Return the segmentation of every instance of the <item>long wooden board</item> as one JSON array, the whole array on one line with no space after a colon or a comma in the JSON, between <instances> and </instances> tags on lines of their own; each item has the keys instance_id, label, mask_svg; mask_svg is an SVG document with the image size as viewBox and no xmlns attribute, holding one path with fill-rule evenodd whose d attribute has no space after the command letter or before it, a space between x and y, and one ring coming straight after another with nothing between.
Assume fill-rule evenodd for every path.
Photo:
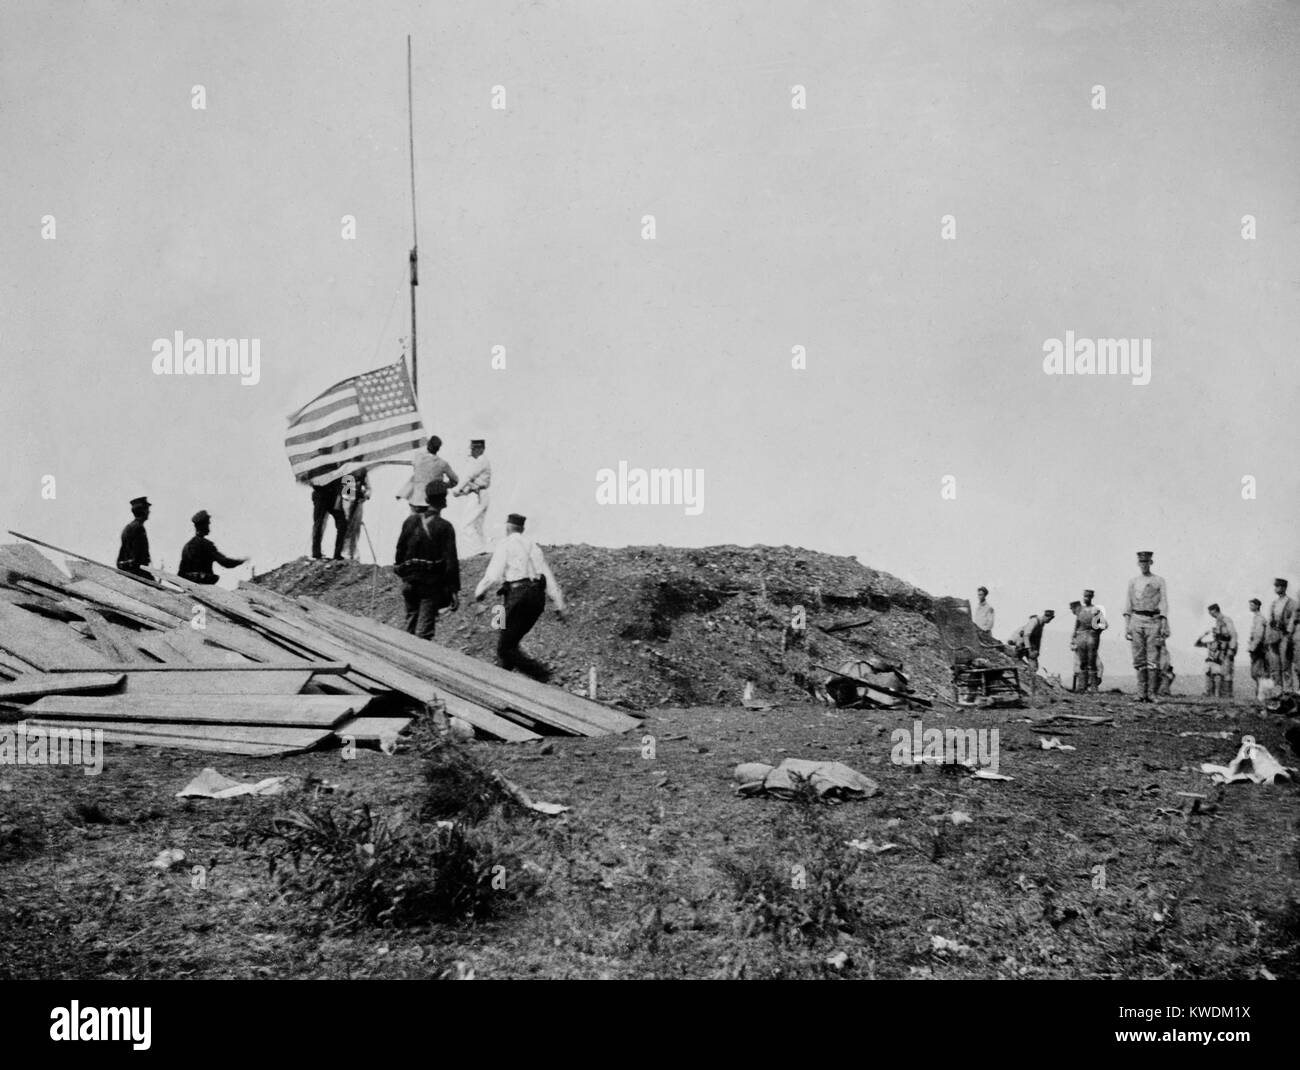
<instances>
[{"instance_id":1,"label":"long wooden board","mask_svg":"<svg viewBox=\"0 0 1300 1070\"><path fill-rule=\"evenodd\" d=\"M107 728L102 737L104 744L112 744L157 747L163 749L193 750L250 757L280 757L299 753L299 748L234 741L215 741L194 737L178 737L163 735L151 735L117 732Z\"/></svg>"},{"instance_id":2,"label":"long wooden board","mask_svg":"<svg viewBox=\"0 0 1300 1070\"><path fill-rule=\"evenodd\" d=\"M109 659L78 639L75 632L68 627L48 620L34 613L0 602L0 648L46 671L54 664L64 664L84 668L98 668L108 664Z\"/></svg>"},{"instance_id":3,"label":"long wooden board","mask_svg":"<svg viewBox=\"0 0 1300 1070\"><path fill-rule=\"evenodd\" d=\"M312 616L319 615L330 617L356 630L362 630L387 643L414 654L439 666L470 677L506 694L532 701L613 732L626 731L637 726L638 722L628 716L556 687L541 683L521 674L511 672L439 644L422 641L408 633L365 617L349 614L319 602L311 602Z\"/></svg>"},{"instance_id":4,"label":"long wooden board","mask_svg":"<svg viewBox=\"0 0 1300 1070\"><path fill-rule=\"evenodd\" d=\"M512 708L539 721L584 735L598 735L627 731L640 726L638 721L558 688L548 686L434 643L429 643L367 618L357 617L318 603L311 613L319 625L337 635L347 635L352 642L377 644L390 650L389 657L410 671L415 667L405 658L416 658L446 688L493 709Z\"/></svg>"},{"instance_id":5,"label":"long wooden board","mask_svg":"<svg viewBox=\"0 0 1300 1070\"><path fill-rule=\"evenodd\" d=\"M345 720L334 729L334 734L340 738L351 737L356 743L380 743L387 739L394 739L405 732L413 722L411 718L356 717Z\"/></svg>"},{"instance_id":6,"label":"long wooden board","mask_svg":"<svg viewBox=\"0 0 1300 1070\"><path fill-rule=\"evenodd\" d=\"M0 544L0 579L7 570L53 583L66 583L69 579L54 563L29 544L23 543Z\"/></svg>"},{"instance_id":7,"label":"long wooden board","mask_svg":"<svg viewBox=\"0 0 1300 1070\"><path fill-rule=\"evenodd\" d=\"M425 703L435 700L457 705L456 714L485 733L510 742L524 742L540 738L537 734L507 719L490 709L469 701L457 702L456 698L427 674L412 673L393 663L391 652L382 648L370 653L360 651L356 643L341 642L338 638L305 621L306 614L298 609L300 620L278 615L268 617L259 612L243 598L242 593L222 592L221 607L223 611L236 612L263 623L267 629L310 650L317 656L347 659L354 671L352 676L364 678Z\"/></svg>"},{"instance_id":8,"label":"long wooden board","mask_svg":"<svg viewBox=\"0 0 1300 1070\"><path fill-rule=\"evenodd\" d=\"M112 733L156 737L164 737L288 746L300 749L308 749L336 736L334 730L314 728L282 728L254 725L177 725L138 721L126 721L107 724L101 721L52 719L32 717L27 719L27 725L49 729L101 730Z\"/></svg>"},{"instance_id":9,"label":"long wooden board","mask_svg":"<svg viewBox=\"0 0 1300 1070\"><path fill-rule=\"evenodd\" d=\"M86 672L74 674L59 674L27 673L11 683L0 684L0 700L19 698L37 698L52 694L67 694L90 693L110 690L121 684L125 677L119 673Z\"/></svg>"},{"instance_id":10,"label":"long wooden board","mask_svg":"<svg viewBox=\"0 0 1300 1070\"><path fill-rule=\"evenodd\" d=\"M367 696L292 695L115 695L111 696L46 696L27 708L31 715L51 719L88 719L112 721L146 721L179 724L257 724L278 727L332 728L348 715L360 714L369 701Z\"/></svg>"},{"instance_id":11,"label":"long wooden board","mask_svg":"<svg viewBox=\"0 0 1300 1070\"><path fill-rule=\"evenodd\" d=\"M74 579L92 580L120 594L147 604L155 610L167 614L176 619L187 621L192 617L193 601L181 593L164 590L155 584L143 582L124 572L83 561L69 560L68 567Z\"/></svg>"},{"instance_id":12,"label":"long wooden board","mask_svg":"<svg viewBox=\"0 0 1300 1070\"><path fill-rule=\"evenodd\" d=\"M312 676L311 670L273 672L269 671L247 672L236 669L228 671L209 671L205 668L196 667L194 671L169 671L165 672L145 671L125 671L126 693L130 695L242 695L265 694L298 695Z\"/></svg>"},{"instance_id":13,"label":"long wooden board","mask_svg":"<svg viewBox=\"0 0 1300 1070\"><path fill-rule=\"evenodd\" d=\"M134 645L134 633L128 634L126 630L111 624L99 613L85 606L81 611L82 616L103 651L115 661L126 663L144 663L148 660Z\"/></svg>"}]
</instances>

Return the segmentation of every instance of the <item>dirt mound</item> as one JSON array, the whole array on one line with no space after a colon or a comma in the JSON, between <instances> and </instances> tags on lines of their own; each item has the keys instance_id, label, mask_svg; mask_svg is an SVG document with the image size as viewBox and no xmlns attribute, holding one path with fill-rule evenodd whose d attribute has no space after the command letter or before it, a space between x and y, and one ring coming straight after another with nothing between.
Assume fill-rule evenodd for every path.
<instances>
[{"instance_id":1,"label":"dirt mound","mask_svg":"<svg viewBox=\"0 0 1300 1070\"><path fill-rule=\"evenodd\" d=\"M834 666L868 652L901 665L921 694L949 694L952 663L963 654L1006 663L998 650L983 648L963 599L939 598L851 559L786 547L631 547L614 549L572 544L547 548L547 556L570 604L568 620L560 622L549 609L524 643L525 649L554 667L554 684L585 690L590 667L598 668L599 698L643 709L654 705L737 704L749 680L761 696L788 700L809 695L810 687L826 678L814 665ZM401 628L404 619L399 580L388 567L312 561L303 557L257 579L282 595L305 595ZM477 607L470 596L489 559L482 555L462 564L462 609L439 620L437 641L477 657L492 660L496 641L489 599ZM866 623L829 634L822 629L853 622ZM803 607L806 627L796 628L797 607Z\"/></svg>"}]
</instances>

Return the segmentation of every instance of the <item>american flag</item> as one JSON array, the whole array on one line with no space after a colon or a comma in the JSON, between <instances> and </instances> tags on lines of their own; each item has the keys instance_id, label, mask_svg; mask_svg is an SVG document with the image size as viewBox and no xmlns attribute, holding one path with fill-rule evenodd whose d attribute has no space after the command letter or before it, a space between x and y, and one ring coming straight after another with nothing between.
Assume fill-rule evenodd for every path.
<instances>
[{"instance_id":1,"label":"american flag","mask_svg":"<svg viewBox=\"0 0 1300 1070\"><path fill-rule=\"evenodd\" d=\"M294 477L300 482L322 485L377 463L403 463L405 455L425 444L426 438L404 359L392 365L346 379L327 389L291 416L285 444Z\"/></svg>"}]
</instances>

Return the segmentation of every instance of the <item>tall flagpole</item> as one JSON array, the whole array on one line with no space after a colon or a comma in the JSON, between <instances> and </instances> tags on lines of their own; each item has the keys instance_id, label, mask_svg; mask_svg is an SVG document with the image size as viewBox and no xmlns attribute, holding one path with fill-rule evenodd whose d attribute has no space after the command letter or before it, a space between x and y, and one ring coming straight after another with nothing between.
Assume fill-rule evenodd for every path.
<instances>
[{"instance_id":1,"label":"tall flagpole","mask_svg":"<svg viewBox=\"0 0 1300 1070\"><path fill-rule=\"evenodd\" d=\"M408 124L412 209L413 243L409 256L410 270L411 316L411 377L413 390L418 400L418 372L416 306L416 288L418 284L418 236L416 212L413 122L413 98L412 77L411 38L408 34Z\"/></svg>"}]
</instances>

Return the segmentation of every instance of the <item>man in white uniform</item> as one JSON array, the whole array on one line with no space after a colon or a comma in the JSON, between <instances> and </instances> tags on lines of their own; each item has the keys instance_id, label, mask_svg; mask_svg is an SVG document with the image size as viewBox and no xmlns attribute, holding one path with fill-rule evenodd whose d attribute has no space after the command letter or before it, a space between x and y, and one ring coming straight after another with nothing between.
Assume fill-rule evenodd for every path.
<instances>
[{"instance_id":1,"label":"man in white uniform","mask_svg":"<svg viewBox=\"0 0 1300 1070\"><path fill-rule=\"evenodd\" d=\"M507 518L506 535L494 552L483 577L476 586L475 601L481 601L489 591L499 587L505 598L505 621L498 640L498 661L505 668L519 670L539 680L546 681L551 673L547 668L521 651L518 645L543 612L546 596L551 598L561 619L566 609L563 594L540 548L523 534L526 518L513 512Z\"/></svg>"},{"instance_id":2,"label":"man in white uniform","mask_svg":"<svg viewBox=\"0 0 1300 1070\"><path fill-rule=\"evenodd\" d=\"M489 551L484 532L484 525L489 503L489 492L492 474L490 461L485 455L485 439L472 439L470 445L470 468L463 483L453 492L457 496L473 495L467 515L462 519L460 544L462 557L470 557Z\"/></svg>"}]
</instances>

